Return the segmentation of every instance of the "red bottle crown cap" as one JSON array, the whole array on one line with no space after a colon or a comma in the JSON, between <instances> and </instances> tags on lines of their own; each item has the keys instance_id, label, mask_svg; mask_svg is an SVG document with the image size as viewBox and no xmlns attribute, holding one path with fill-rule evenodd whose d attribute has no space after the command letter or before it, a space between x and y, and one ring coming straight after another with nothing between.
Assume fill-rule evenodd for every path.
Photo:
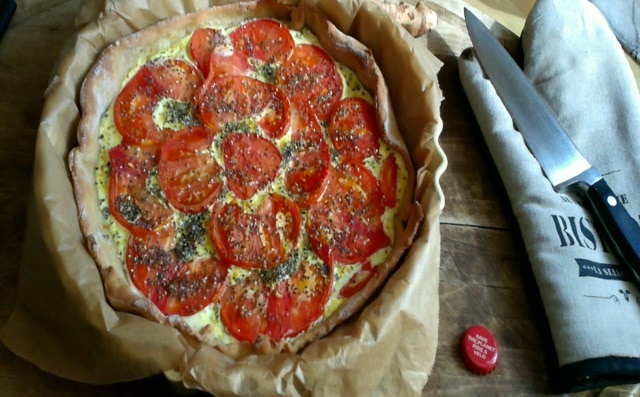
<instances>
[{"instance_id":1,"label":"red bottle crown cap","mask_svg":"<svg viewBox=\"0 0 640 397\"><path fill-rule=\"evenodd\" d=\"M486 375L490 373L496 368L498 360L498 347L495 338L489 330L479 325L474 325L464 333L461 345L463 359L469 370L478 375Z\"/></svg>"}]
</instances>

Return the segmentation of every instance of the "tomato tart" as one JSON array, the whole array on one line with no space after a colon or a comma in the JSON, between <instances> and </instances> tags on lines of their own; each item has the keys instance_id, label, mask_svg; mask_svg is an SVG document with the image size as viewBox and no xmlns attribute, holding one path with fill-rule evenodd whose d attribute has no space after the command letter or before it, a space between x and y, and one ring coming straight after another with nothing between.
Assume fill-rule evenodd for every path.
<instances>
[{"instance_id":1,"label":"tomato tart","mask_svg":"<svg viewBox=\"0 0 640 397\"><path fill-rule=\"evenodd\" d=\"M78 134L79 145L70 152L69 160L81 227L104 282L106 296L115 309L136 313L176 328L200 343L206 343L234 356L244 352L293 352L325 334L359 310L389 276L414 237L423 214L420 205L414 201L415 172L394 120L384 80L369 50L339 30L311 5L286 6L269 0L221 6L165 20L107 46L87 76L81 90L82 115Z\"/></svg>"}]
</instances>

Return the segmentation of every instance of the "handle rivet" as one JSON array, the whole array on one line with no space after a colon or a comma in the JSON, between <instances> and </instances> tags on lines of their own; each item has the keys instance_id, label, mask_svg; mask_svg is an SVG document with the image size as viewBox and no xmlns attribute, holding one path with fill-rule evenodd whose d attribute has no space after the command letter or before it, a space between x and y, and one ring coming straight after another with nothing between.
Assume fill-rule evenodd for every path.
<instances>
[{"instance_id":1,"label":"handle rivet","mask_svg":"<svg viewBox=\"0 0 640 397\"><path fill-rule=\"evenodd\" d=\"M617 199L613 196L609 195L607 198L607 203L611 206L613 207L617 205Z\"/></svg>"}]
</instances>

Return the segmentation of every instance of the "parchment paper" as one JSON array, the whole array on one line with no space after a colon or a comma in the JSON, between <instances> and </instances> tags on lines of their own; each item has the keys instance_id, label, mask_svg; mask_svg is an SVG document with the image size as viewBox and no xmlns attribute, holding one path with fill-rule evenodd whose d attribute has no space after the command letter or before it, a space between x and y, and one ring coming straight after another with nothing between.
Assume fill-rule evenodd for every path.
<instances>
[{"instance_id":1,"label":"parchment paper","mask_svg":"<svg viewBox=\"0 0 640 397\"><path fill-rule=\"evenodd\" d=\"M440 250L439 218L444 202L438 179L446 167L446 159L438 143L442 127L439 108L442 97L437 81L437 73L442 64L427 49L371 2L354 0L311 0L342 30L357 38L372 50L387 81L395 114L418 173L416 197L423 205L426 215L415 242L398 269L367 307L327 336L312 343L298 354L261 355L235 360L208 346L193 346L174 328L149 321L138 316L113 310L107 302L96 265L86 248L78 223L67 161L69 150L77 145L76 130L79 117L78 94L85 75L100 52L108 43L167 17L206 8L217 2L201 0L165 1L135 0L129 1L102 0L86 3L77 19L79 33L70 41L61 55L47 93L36 144L32 195L29 207L27 231L19 278L18 305L1 331L2 341L10 350L48 372L81 382L100 384L133 380L172 370L178 370L186 387L205 390L217 396L232 395L419 395L426 383L435 359L438 323L438 293Z\"/></svg>"}]
</instances>

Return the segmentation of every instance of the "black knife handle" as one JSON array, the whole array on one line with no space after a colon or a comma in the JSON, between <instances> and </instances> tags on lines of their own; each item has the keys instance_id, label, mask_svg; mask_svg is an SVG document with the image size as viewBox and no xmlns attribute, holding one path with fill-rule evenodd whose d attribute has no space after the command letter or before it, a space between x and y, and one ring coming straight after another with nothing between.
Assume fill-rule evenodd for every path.
<instances>
[{"instance_id":1,"label":"black knife handle","mask_svg":"<svg viewBox=\"0 0 640 397\"><path fill-rule=\"evenodd\" d=\"M7 29L12 18L16 10L17 6L14 0L0 0L0 40Z\"/></svg>"},{"instance_id":2,"label":"black knife handle","mask_svg":"<svg viewBox=\"0 0 640 397\"><path fill-rule=\"evenodd\" d=\"M640 285L640 226L631 216L627 211L604 179L600 179L587 189L586 194L588 200L592 206L595 213L601 222L605 230L610 243L624 263L629 269L632 275Z\"/></svg>"}]
</instances>

